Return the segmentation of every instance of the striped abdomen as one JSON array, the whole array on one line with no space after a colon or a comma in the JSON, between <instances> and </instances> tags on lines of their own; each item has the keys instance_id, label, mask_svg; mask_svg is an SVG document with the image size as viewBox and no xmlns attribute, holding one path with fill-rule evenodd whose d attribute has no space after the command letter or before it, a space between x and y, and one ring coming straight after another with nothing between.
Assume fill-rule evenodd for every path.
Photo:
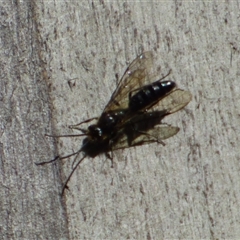
<instances>
[{"instance_id":1,"label":"striped abdomen","mask_svg":"<svg viewBox=\"0 0 240 240\"><path fill-rule=\"evenodd\" d=\"M167 94L173 90L176 86L175 82L169 81L158 81L143 87L136 93L132 96L130 96L129 103L129 109L132 111L140 111L145 109L150 106L151 106L162 98Z\"/></svg>"}]
</instances>

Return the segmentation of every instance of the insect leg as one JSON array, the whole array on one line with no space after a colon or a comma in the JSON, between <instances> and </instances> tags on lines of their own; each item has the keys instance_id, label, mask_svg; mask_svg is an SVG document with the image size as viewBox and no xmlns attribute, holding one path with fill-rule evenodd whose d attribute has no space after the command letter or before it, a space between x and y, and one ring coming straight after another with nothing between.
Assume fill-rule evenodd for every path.
<instances>
[{"instance_id":1,"label":"insect leg","mask_svg":"<svg viewBox=\"0 0 240 240\"><path fill-rule=\"evenodd\" d=\"M68 186L67 185L74 172L82 161L83 161L86 156L86 155L82 157L75 166L72 170L65 182L62 189L61 196L63 196L64 192L64 191L67 187L68 190ZM75 162L80 153L81 150L79 150L79 151L75 153L77 154L76 157L74 158L74 162Z\"/></svg>"},{"instance_id":2,"label":"insect leg","mask_svg":"<svg viewBox=\"0 0 240 240\"><path fill-rule=\"evenodd\" d=\"M109 144L108 149L109 152L105 152L105 155L107 159L110 159L111 163L111 168L113 168L113 147L114 141L113 140L109 140Z\"/></svg>"},{"instance_id":3,"label":"insect leg","mask_svg":"<svg viewBox=\"0 0 240 240\"><path fill-rule=\"evenodd\" d=\"M91 118L81 122L75 125L71 125L68 127L73 128L74 128L85 123L87 123L93 120L99 119L96 117L92 118Z\"/></svg>"},{"instance_id":4,"label":"insect leg","mask_svg":"<svg viewBox=\"0 0 240 240\"><path fill-rule=\"evenodd\" d=\"M86 136L86 134L72 134L68 135L70 134L66 135L53 135L45 134L45 136L56 138L61 137L73 137Z\"/></svg>"},{"instance_id":5,"label":"insect leg","mask_svg":"<svg viewBox=\"0 0 240 240\"><path fill-rule=\"evenodd\" d=\"M91 118L79 123L75 125L70 125L69 128L71 129L75 129L80 131L84 133L83 134L87 135L88 131L85 129L77 127L81 125L82 125L82 124L90 122L90 121L98 119L97 117L93 117L95 118Z\"/></svg>"},{"instance_id":6,"label":"insect leg","mask_svg":"<svg viewBox=\"0 0 240 240\"><path fill-rule=\"evenodd\" d=\"M80 153L81 151L81 149L79 150L78 151L68 155L62 157L58 156L57 156L53 159L49 161L40 162L38 163L34 163L37 165L42 165L54 162L58 160L60 160L65 159Z\"/></svg>"}]
</instances>

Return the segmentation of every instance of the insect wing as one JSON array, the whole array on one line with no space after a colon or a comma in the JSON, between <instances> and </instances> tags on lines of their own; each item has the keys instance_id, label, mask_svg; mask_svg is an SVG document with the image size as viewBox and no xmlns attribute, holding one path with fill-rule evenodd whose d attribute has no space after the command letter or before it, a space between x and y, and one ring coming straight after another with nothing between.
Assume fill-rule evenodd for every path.
<instances>
[{"instance_id":1,"label":"insect wing","mask_svg":"<svg viewBox=\"0 0 240 240\"><path fill-rule=\"evenodd\" d=\"M104 112L118 109L124 109L128 107L129 97L129 93L134 89L140 88L150 82L150 72L152 68L153 59L153 55L152 52L144 52L133 61L126 70L117 87L110 99L104 110Z\"/></svg>"},{"instance_id":2,"label":"insect wing","mask_svg":"<svg viewBox=\"0 0 240 240\"><path fill-rule=\"evenodd\" d=\"M113 150L116 149L124 148L156 142L162 142L160 141L171 137L178 133L179 129L180 128L162 124L157 126L156 126L166 115L171 114L178 111L183 108L191 101L192 97L191 93L180 89L176 89L158 102L152 109L147 112L134 116L130 121L125 123L122 127L122 131L118 139L113 146Z\"/></svg>"},{"instance_id":3,"label":"insect wing","mask_svg":"<svg viewBox=\"0 0 240 240\"><path fill-rule=\"evenodd\" d=\"M155 104L151 110L154 111L159 111L164 112L164 116L165 115L171 114L180 110L186 106L191 100L192 98L192 96L190 92L179 89L176 89L170 93L156 104Z\"/></svg>"},{"instance_id":4,"label":"insect wing","mask_svg":"<svg viewBox=\"0 0 240 240\"><path fill-rule=\"evenodd\" d=\"M112 149L114 150L137 146L139 145L143 145L156 142L161 143L161 140L163 140L171 137L177 134L180 128L168 125L160 125L156 127L147 131L148 132L140 132L133 130L135 129L132 130L136 132L130 133L132 132L124 133L122 136L119 140L119 141L115 143ZM136 137L131 137L134 136Z\"/></svg>"}]
</instances>

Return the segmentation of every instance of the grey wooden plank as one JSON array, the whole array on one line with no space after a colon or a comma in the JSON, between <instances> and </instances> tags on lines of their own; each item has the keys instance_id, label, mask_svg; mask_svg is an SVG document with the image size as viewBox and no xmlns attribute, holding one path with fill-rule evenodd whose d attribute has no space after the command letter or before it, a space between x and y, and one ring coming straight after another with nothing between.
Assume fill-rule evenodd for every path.
<instances>
[{"instance_id":1,"label":"grey wooden plank","mask_svg":"<svg viewBox=\"0 0 240 240\"><path fill-rule=\"evenodd\" d=\"M34 4L34 14L29 16L36 21L36 26L29 21L24 24L36 34L38 42L28 46L38 54L32 64L23 64L30 58L27 51L20 51L23 55L11 66L24 66L27 70L19 71L15 79L22 79L10 84L15 91L9 91L4 103L9 105L2 108L3 126L8 126L9 122L16 123L2 129L2 169L1 179L3 187L1 191L4 221L1 225L5 233L16 238L15 232L24 237L37 236L41 238L68 237L66 228L70 239L124 239L129 238L146 239L198 239L237 238L239 234L239 188L239 152L237 144L239 137L239 90L238 86L239 46L239 6L237 2L149 2L87 2L82 3L57 1ZM59 196L60 182L58 164L35 167L33 163L36 159L50 159L56 154L67 154L81 146L81 139L57 139L57 151L53 151L53 139L44 138L43 133L51 131L55 134L70 133L67 126L100 114L116 85L116 72L120 77L129 62L135 58L142 50L151 50L155 52L157 69L161 75L172 69L171 79L177 82L179 87L191 91L194 97L185 110L168 117L163 121L180 127L181 131L175 136L167 140L165 147L155 144L114 152L114 168L110 168L111 164L104 156L85 159L72 178L65 196L67 215L65 215ZM28 187L18 191L10 190L22 185L20 179L32 182L31 194ZM71 161L65 160L62 166L64 180L71 170ZM17 113L11 114L16 104L14 99L23 102ZM16 46L15 39L14 44L9 41L9 48L5 44L1 55ZM31 89L33 77L46 80L38 82ZM31 214L23 208L18 206L32 206ZM23 30L18 32L20 36L29 37ZM71 89L67 81L71 79L75 79ZM25 91L32 93L24 102ZM10 75L4 67L3 78ZM23 121L24 112L31 120ZM43 212L44 219L38 216L39 209ZM30 115L31 107L39 110ZM28 86L24 92L22 85ZM6 56L4 66L8 64Z\"/></svg>"},{"instance_id":2,"label":"grey wooden plank","mask_svg":"<svg viewBox=\"0 0 240 240\"><path fill-rule=\"evenodd\" d=\"M1 198L0 205L0 225L1 239L68 239L68 230L66 222L66 213L59 195L60 183L59 169L53 165L45 169L37 168L34 162L38 162L53 156L54 147L52 141L48 141L44 135L46 131L50 131L51 127L51 117L50 104L48 90L48 80L46 74L44 77L45 69L45 60L42 55L44 51L42 42L40 42L37 30L38 26L34 3L30 1L20 2L14 2L6 1L1 3L1 18L0 22L1 28L0 34L1 38L1 106L0 110L1 122L1 137L0 186L1 184L0 193Z\"/></svg>"}]
</instances>

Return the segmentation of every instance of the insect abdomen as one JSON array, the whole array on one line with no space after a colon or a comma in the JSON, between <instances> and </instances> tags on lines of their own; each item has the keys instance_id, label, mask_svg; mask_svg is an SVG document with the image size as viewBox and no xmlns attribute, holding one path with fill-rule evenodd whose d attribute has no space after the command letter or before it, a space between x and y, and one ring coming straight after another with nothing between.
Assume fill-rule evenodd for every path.
<instances>
[{"instance_id":1,"label":"insect abdomen","mask_svg":"<svg viewBox=\"0 0 240 240\"><path fill-rule=\"evenodd\" d=\"M150 106L159 100L174 89L176 86L175 82L169 81L165 81L159 82L159 81L149 85L148 85L144 87L139 91L137 93L130 97L129 102L129 109L133 111L140 111Z\"/></svg>"}]
</instances>

